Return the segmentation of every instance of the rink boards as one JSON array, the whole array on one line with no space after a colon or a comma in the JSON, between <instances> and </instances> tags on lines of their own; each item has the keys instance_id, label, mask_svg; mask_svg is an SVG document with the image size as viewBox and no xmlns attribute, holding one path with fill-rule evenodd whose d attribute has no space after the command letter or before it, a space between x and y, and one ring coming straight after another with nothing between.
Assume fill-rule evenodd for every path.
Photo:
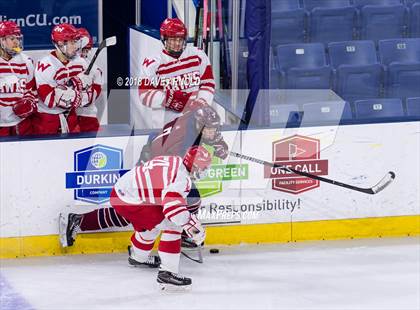
<instances>
[{"instance_id":1,"label":"rink boards","mask_svg":"<svg viewBox=\"0 0 420 310\"><path fill-rule=\"evenodd\" d=\"M229 244L294 241L370 237L416 235L420 234L419 186L420 122L395 123L274 129L222 132L232 151L268 161L275 162L339 181L363 187L371 187L389 171L395 172L396 180L378 195L369 195L289 174L231 156L223 161L214 160L208 178L197 184L203 197L203 206L198 215L207 227L207 244ZM46 140L0 143L0 238L0 258L46 255L119 252L125 250L129 240L131 227L105 232L79 235L75 246L62 251L58 242L58 213L63 212L83 213L108 204L109 191L117 178L134 165L148 137L141 136L88 138L61 140Z\"/></svg>"}]
</instances>

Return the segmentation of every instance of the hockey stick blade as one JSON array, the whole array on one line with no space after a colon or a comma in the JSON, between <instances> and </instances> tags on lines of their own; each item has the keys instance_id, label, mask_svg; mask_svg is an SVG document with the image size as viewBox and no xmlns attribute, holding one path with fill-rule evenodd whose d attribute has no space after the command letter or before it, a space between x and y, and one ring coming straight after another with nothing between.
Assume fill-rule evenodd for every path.
<instances>
[{"instance_id":1,"label":"hockey stick blade","mask_svg":"<svg viewBox=\"0 0 420 310\"><path fill-rule=\"evenodd\" d=\"M201 249L199 249L197 255L198 253L198 258L196 259L189 255L184 251L181 251L181 254L185 256L187 258L194 262L202 264L203 263L203 259Z\"/></svg>"},{"instance_id":2,"label":"hockey stick blade","mask_svg":"<svg viewBox=\"0 0 420 310\"><path fill-rule=\"evenodd\" d=\"M363 188L356 186L344 183L334 180L319 176L293 169L288 167L273 163L262 160L238 153L230 151L229 153L235 157L240 158L264 165L277 168L316 180L317 180L348 189L369 194L377 194L388 186L395 178L395 173L391 171L386 174L377 184L372 187L368 188Z\"/></svg>"},{"instance_id":3,"label":"hockey stick blade","mask_svg":"<svg viewBox=\"0 0 420 310\"><path fill-rule=\"evenodd\" d=\"M384 189L389 185L392 183L395 178L395 173L391 171L390 171L375 185L371 188L371 192L368 193L371 194L376 194L383 190Z\"/></svg>"},{"instance_id":4,"label":"hockey stick blade","mask_svg":"<svg viewBox=\"0 0 420 310\"><path fill-rule=\"evenodd\" d=\"M104 40L105 42L105 46L107 47L116 45L117 41L116 36L111 36L113 37L110 37Z\"/></svg>"}]
</instances>

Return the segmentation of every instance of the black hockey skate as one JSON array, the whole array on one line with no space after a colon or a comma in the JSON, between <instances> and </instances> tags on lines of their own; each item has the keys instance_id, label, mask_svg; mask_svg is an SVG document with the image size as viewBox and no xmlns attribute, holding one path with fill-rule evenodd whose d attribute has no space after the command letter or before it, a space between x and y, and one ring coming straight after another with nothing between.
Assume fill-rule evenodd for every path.
<instances>
[{"instance_id":1,"label":"black hockey skate","mask_svg":"<svg viewBox=\"0 0 420 310\"><path fill-rule=\"evenodd\" d=\"M60 242L62 246L62 247L66 247L71 246L74 244L76 235L80 230L80 224L84 215L69 213L67 217L62 214L59 215L59 224Z\"/></svg>"},{"instance_id":2,"label":"black hockey skate","mask_svg":"<svg viewBox=\"0 0 420 310\"><path fill-rule=\"evenodd\" d=\"M162 291L163 290L187 290L191 288L192 282L191 278L185 277L168 271L160 270L157 277L157 281Z\"/></svg>"},{"instance_id":3,"label":"black hockey skate","mask_svg":"<svg viewBox=\"0 0 420 310\"><path fill-rule=\"evenodd\" d=\"M128 262L130 266L139 267L143 267L158 268L160 264L160 257L158 256L150 255L146 261L142 262L137 261L137 260L132 257L131 248L131 246L128 246L128 252L129 256L128 258Z\"/></svg>"}]
</instances>

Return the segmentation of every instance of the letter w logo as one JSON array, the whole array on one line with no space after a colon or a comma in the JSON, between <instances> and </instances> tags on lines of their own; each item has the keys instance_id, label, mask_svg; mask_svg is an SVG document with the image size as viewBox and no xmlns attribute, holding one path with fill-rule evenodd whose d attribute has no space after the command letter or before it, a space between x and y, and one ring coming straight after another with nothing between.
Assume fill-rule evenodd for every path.
<instances>
[{"instance_id":1,"label":"letter w logo","mask_svg":"<svg viewBox=\"0 0 420 310\"><path fill-rule=\"evenodd\" d=\"M46 70L50 65L51 67L51 64L38 63L37 69L39 70L37 71L42 71L42 72Z\"/></svg>"},{"instance_id":2,"label":"letter w logo","mask_svg":"<svg viewBox=\"0 0 420 310\"><path fill-rule=\"evenodd\" d=\"M143 64L146 68L147 67L154 62L156 61L153 59L151 59L145 58Z\"/></svg>"}]
</instances>

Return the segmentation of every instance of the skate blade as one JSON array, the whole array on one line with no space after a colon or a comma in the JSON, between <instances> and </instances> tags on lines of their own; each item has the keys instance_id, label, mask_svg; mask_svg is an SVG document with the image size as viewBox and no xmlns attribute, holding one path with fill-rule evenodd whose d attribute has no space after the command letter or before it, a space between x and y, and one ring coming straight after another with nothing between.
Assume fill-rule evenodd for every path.
<instances>
[{"instance_id":1,"label":"skate blade","mask_svg":"<svg viewBox=\"0 0 420 310\"><path fill-rule=\"evenodd\" d=\"M67 218L64 214L60 213L59 216L58 222L59 226L59 239L60 243L63 248L68 246L66 235L67 225Z\"/></svg>"},{"instance_id":2,"label":"skate blade","mask_svg":"<svg viewBox=\"0 0 420 310\"><path fill-rule=\"evenodd\" d=\"M162 283L158 283L158 285L159 287L162 292L171 293L180 293L187 292L191 291L192 287L192 285L187 285L179 286L171 284Z\"/></svg>"},{"instance_id":3,"label":"skate blade","mask_svg":"<svg viewBox=\"0 0 420 310\"><path fill-rule=\"evenodd\" d=\"M160 266L155 266L151 265L138 263L134 262L130 262L130 259L128 262L129 267L132 268L149 269L155 269L159 267Z\"/></svg>"}]
</instances>

